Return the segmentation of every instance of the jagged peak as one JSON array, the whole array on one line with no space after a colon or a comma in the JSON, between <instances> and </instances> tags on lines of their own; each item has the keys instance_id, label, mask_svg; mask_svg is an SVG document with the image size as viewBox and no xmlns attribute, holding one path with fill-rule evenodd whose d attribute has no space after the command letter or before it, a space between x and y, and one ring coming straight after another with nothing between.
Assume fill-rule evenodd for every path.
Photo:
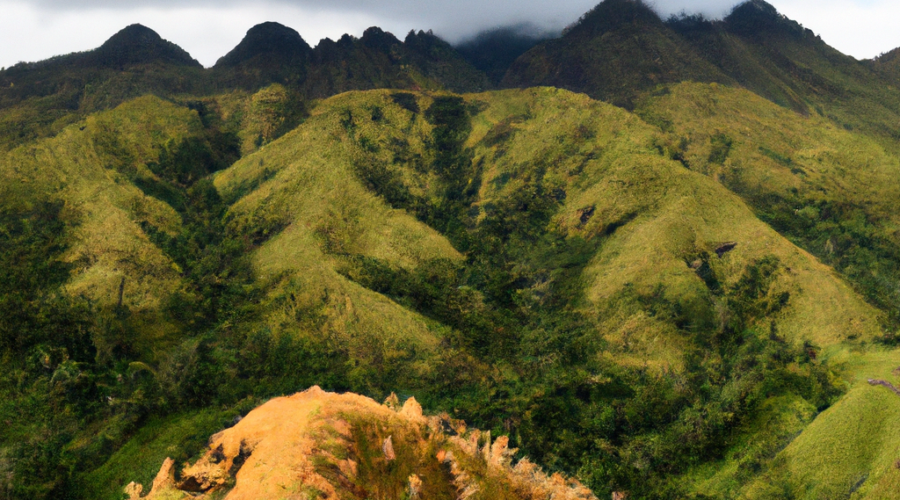
<instances>
[{"instance_id":1,"label":"jagged peak","mask_svg":"<svg viewBox=\"0 0 900 500\"><path fill-rule=\"evenodd\" d=\"M404 40L404 44L409 48L416 51L425 52L435 49L448 50L453 50L451 45L443 39L437 35L431 30L425 31L419 30L418 32L411 30Z\"/></svg>"},{"instance_id":2,"label":"jagged peak","mask_svg":"<svg viewBox=\"0 0 900 500\"><path fill-rule=\"evenodd\" d=\"M373 26L365 30L361 39L364 46L385 52L389 52L391 47L400 43L400 40L395 37L392 33L383 31L381 28Z\"/></svg>"},{"instance_id":3,"label":"jagged peak","mask_svg":"<svg viewBox=\"0 0 900 500\"><path fill-rule=\"evenodd\" d=\"M276 22L264 22L249 29L240 43L231 51L217 61L216 66L234 66L261 55L269 55L288 60L305 57L312 49L296 30Z\"/></svg>"},{"instance_id":4,"label":"jagged peak","mask_svg":"<svg viewBox=\"0 0 900 500\"><path fill-rule=\"evenodd\" d=\"M200 64L178 45L163 39L160 35L153 30L140 24L132 24L116 33L91 54L101 65L120 66L153 62L163 62L181 65L200 66Z\"/></svg>"}]
</instances>

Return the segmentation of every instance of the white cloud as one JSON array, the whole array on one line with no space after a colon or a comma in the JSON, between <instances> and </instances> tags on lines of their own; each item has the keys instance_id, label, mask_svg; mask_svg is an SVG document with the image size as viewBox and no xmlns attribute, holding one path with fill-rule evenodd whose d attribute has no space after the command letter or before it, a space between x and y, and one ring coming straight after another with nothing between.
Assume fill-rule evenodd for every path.
<instances>
[{"instance_id":1,"label":"white cloud","mask_svg":"<svg viewBox=\"0 0 900 500\"><path fill-rule=\"evenodd\" d=\"M0 67L8 67L18 62L42 60L57 55L96 48L118 31L130 24L140 23L154 30L164 38L179 45L206 66L210 66L240 42L247 30L257 24L267 21L275 21L297 29L308 43L315 45L324 37L338 38L345 33L361 34L366 27L380 24L381 19L363 12L340 12L322 9L313 10L286 4L272 4L249 6L232 5L224 7L199 6L164 8L147 6L129 9L94 8L77 11L44 9L16 2L4 3L0 1Z\"/></svg>"},{"instance_id":2,"label":"white cloud","mask_svg":"<svg viewBox=\"0 0 900 500\"><path fill-rule=\"evenodd\" d=\"M378 0L333 0L324 5L320 0L271 0L251 3L245 0L195 0L191 1L157 0L93 0L77 2L56 0L0 0L0 66L9 66L18 62L44 59L55 55L95 48L127 24L141 23L157 31L163 37L181 46L208 67L236 45L251 26L266 21L276 21L296 29L313 46L323 37L339 38L344 32L359 36L368 26L377 25L401 38L411 29L431 29L453 42L483 29L528 21L542 28L557 29L571 23L600 0L566 0L551 2L544 0ZM825 41L840 50L858 58L867 58L900 46L900 30L896 30L896 20L900 18L900 4L895 0L770 0L781 12L821 35ZM719 17L728 12L737 0L657 0L649 2L664 16L684 10Z\"/></svg>"},{"instance_id":3,"label":"white cloud","mask_svg":"<svg viewBox=\"0 0 900 500\"><path fill-rule=\"evenodd\" d=\"M812 2L808 0L778 0L774 5L786 16L797 21L821 36L824 41L837 49L858 59L871 58L900 46L900 29L897 24L900 19L900 3L895 0L819 0Z\"/></svg>"}]
</instances>

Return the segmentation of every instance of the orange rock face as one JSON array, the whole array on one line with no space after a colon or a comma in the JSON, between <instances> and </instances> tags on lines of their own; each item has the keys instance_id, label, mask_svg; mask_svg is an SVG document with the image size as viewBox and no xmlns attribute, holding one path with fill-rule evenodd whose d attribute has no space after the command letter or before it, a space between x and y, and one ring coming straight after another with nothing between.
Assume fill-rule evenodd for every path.
<instances>
[{"instance_id":1,"label":"orange rock face","mask_svg":"<svg viewBox=\"0 0 900 500\"><path fill-rule=\"evenodd\" d=\"M132 482L125 490L130 499L162 500L220 498L229 500L286 499L329 499L396 498L405 494L414 498L446 498L473 497L479 491L504 491L498 498L539 498L530 492L540 492L541 498L568 499L594 499L593 495L577 483L545 475L525 459L515 468L510 466L513 451L507 448L508 438L502 437L491 443L489 435L473 431L465 438L445 436L443 429L461 426L445 417L425 417L419 404L411 397L400 409L395 401L388 401L389 407L359 395L329 393L314 387L304 392L271 400L251 412L234 426L212 436L207 453L194 464L185 464L176 478L174 461L167 459L153 483L150 493L142 498L143 486Z\"/></svg>"}]
</instances>

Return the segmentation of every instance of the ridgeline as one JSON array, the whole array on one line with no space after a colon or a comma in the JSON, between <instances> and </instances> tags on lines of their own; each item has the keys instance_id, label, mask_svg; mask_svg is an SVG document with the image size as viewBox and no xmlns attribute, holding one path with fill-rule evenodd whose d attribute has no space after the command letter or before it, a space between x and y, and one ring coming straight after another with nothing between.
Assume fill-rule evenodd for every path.
<instances>
[{"instance_id":1,"label":"ridgeline","mask_svg":"<svg viewBox=\"0 0 900 500\"><path fill-rule=\"evenodd\" d=\"M606 0L552 40L513 27L493 30L455 47L428 31L411 32L402 40L376 27L312 46L292 29L272 21L251 28L239 45L208 69L145 26L128 26L97 49L0 70L0 422L0 498L57 499L188 498L527 498L895 498L900 476L899 399L888 387L900 384L900 218L894 206L900 195L900 92L896 49L868 62L847 57L761 0L745 1L720 21L689 15L663 19L640 0Z\"/></svg>"}]
</instances>

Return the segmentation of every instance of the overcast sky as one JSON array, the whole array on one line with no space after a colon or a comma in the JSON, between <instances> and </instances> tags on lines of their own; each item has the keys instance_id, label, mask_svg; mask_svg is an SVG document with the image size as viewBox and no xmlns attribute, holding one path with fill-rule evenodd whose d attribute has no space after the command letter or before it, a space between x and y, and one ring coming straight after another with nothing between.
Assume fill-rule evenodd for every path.
<instances>
[{"instance_id":1,"label":"overcast sky","mask_svg":"<svg viewBox=\"0 0 900 500\"><path fill-rule=\"evenodd\" d=\"M56 55L95 48L117 31L129 24L141 23L157 31L162 37L179 45L206 66L210 66L237 44L250 27L263 21L276 21L296 29L312 46L325 37L336 39L346 32L358 36L369 26L379 26L401 38L411 29L431 29L452 43L489 27L528 22L548 30L558 30L572 22L600 0L266 0L262 1L230 0L0 0L0 67L7 67L21 61L36 61ZM861 59L872 57L900 46L900 30L896 27L900 14L900 0L769 0L784 14L816 32L828 43L845 53ZM721 18L737 0L656 0L653 4L663 16L682 11L699 12Z\"/></svg>"}]
</instances>

